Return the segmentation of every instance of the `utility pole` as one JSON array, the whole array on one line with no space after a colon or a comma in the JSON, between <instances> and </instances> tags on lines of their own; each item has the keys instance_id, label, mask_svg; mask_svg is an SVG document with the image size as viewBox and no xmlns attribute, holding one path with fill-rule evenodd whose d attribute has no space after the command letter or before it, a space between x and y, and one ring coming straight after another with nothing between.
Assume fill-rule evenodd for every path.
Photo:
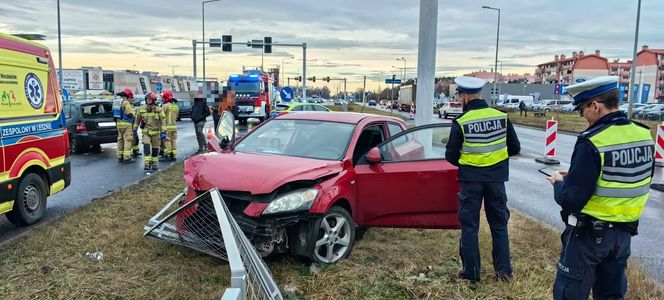
<instances>
[{"instance_id":1,"label":"utility pole","mask_svg":"<svg viewBox=\"0 0 664 300\"><path fill-rule=\"evenodd\" d=\"M636 75L637 57L637 49L639 30L640 17L641 5L641 0L638 0L637 14L635 34L633 52L633 56L631 70L630 80L628 94L629 103L628 112L628 118L632 119L633 111L633 105L636 100L634 96L635 95L634 90L634 83Z\"/></svg>"},{"instance_id":2,"label":"utility pole","mask_svg":"<svg viewBox=\"0 0 664 300\"><path fill-rule=\"evenodd\" d=\"M57 0L57 12L58 32L58 44L59 64L59 84L61 90L62 88L63 77L62 70L62 58L61 37L61 31L60 10L60 0Z\"/></svg>"},{"instance_id":3,"label":"utility pole","mask_svg":"<svg viewBox=\"0 0 664 300\"><path fill-rule=\"evenodd\" d=\"M416 109L415 116L415 125L418 126L432 123L433 113L432 107L433 105L433 99L435 76L436 44L437 38L438 0L421 0L420 3L418 49L417 87L416 89L418 106L421 109Z\"/></svg>"}]
</instances>

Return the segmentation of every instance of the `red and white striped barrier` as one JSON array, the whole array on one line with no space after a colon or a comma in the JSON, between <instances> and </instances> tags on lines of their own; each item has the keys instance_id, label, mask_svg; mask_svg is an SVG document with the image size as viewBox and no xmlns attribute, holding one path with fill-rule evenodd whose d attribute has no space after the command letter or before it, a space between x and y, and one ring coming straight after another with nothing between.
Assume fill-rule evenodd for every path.
<instances>
[{"instance_id":1,"label":"red and white striped barrier","mask_svg":"<svg viewBox=\"0 0 664 300\"><path fill-rule=\"evenodd\" d=\"M558 122L554 120L547 120L546 126L545 143L545 156L548 158L553 158L556 152L556 148L557 128Z\"/></svg>"},{"instance_id":2,"label":"red and white striped barrier","mask_svg":"<svg viewBox=\"0 0 664 300\"><path fill-rule=\"evenodd\" d=\"M411 103L410 108L410 119L414 119L414 107Z\"/></svg>"},{"instance_id":3,"label":"red and white striped barrier","mask_svg":"<svg viewBox=\"0 0 664 300\"><path fill-rule=\"evenodd\" d=\"M664 166L664 123L663 123L659 125L658 125L655 150L656 150L655 155L655 159L656 163L654 163L658 166Z\"/></svg>"},{"instance_id":4,"label":"red and white striped barrier","mask_svg":"<svg viewBox=\"0 0 664 300\"><path fill-rule=\"evenodd\" d=\"M556 153L556 149L557 129L558 121L551 119L553 120L547 120L545 134L545 142L544 157L534 159L538 162L546 164L560 164L560 162L554 158Z\"/></svg>"}]
</instances>

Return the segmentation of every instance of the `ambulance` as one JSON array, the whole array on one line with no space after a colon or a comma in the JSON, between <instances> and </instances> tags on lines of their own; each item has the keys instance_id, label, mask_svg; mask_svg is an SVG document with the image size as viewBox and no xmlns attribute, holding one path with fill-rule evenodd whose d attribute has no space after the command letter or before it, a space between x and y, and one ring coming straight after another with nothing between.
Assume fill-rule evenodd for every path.
<instances>
[{"instance_id":1,"label":"ambulance","mask_svg":"<svg viewBox=\"0 0 664 300\"><path fill-rule=\"evenodd\" d=\"M0 33L0 214L5 214L10 221L19 226L26 226L39 221L44 215L46 209L47 197L63 190L70 184L71 178L69 155L69 138L63 112L63 104L51 54L45 46L24 38Z\"/></svg>"}]
</instances>

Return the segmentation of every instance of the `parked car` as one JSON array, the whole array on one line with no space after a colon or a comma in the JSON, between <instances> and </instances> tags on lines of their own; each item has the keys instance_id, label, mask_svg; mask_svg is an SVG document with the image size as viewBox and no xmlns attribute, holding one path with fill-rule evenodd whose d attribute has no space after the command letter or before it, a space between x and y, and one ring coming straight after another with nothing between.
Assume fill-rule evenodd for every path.
<instances>
[{"instance_id":1,"label":"parked car","mask_svg":"<svg viewBox=\"0 0 664 300\"><path fill-rule=\"evenodd\" d=\"M647 104L643 106L635 109L634 108L633 114L633 118L638 119L645 118L646 112L647 111L655 106L657 104Z\"/></svg>"},{"instance_id":2,"label":"parked car","mask_svg":"<svg viewBox=\"0 0 664 300\"><path fill-rule=\"evenodd\" d=\"M216 135L209 140L208 146L212 153L192 157L185 161L184 171L187 194L182 201L182 206L213 188L218 189L240 227L263 256L280 251L307 257L317 263L333 263L349 255L356 239L369 227L429 228L459 229L457 168L444 159L445 145L452 124L429 124L407 130L405 122L393 117L353 113L309 113L282 115L260 125L235 142L234 116L224 112ZM199 201L197 206L190 206L178 216L180 231L190 231L196 228L186 228L187 224L206 219L216 211ZM207 232L210 238L206 242L213 243L218 233Z\"/></svg>"},{"instance_id":3,"label":"parked car","mask_svg":"<svg viewBox=\"0 0 664 300\"><path fill-rule=\"evenodd\" d=\"M91 150L96 151L101 150L101 144L117 142L117 131L112 110L113 100L76 100L65 103L63 110L64 110L69 136L69 146L72 153L80 154Z\"/></svg>"},{"instance_id":4,"label":"parked car","mask_svg":"<svg viewBox=\"0 0 664 300\"><path fill-rule=\"evenodd\" d=\"M625 113L627 113L629 109L629 103L626 103L619 106L619 110ZM640 108L648 105L649 104L639 103L633 103L633 112L635 112L637 108Z\"/></svg>"},{"instance_id":5,"label":"parked car","mask_svg":"<svg viewBox=\"0 0 664 300\"><path fill-rule=\"evenodd\" d=\"M664 109L664 104L654 104L649 108L642 111L641 110L640 117L642 118L650 120L660 120L661 118L662 112Z\"/></svg>"},{"instance_id":6,"label":"parked car","mask_svg":"<svg viewBox=\"0 0 664 300\"><path fill-rule=\"evenodd\" d=\"M176 102L177 107L178 105L179 111L177 121L179 121L183 118L191 118L192 112L192 103L189 101L183 101L181 100Z\"/></svg>"},{"instance_id":7,"label":"parked car","mask_svg":"<svg viewBox=\"0 0 664 300\"><path fill-rule=\"evenodd\" d=\"M571 100L548 99L547 99L546 99L532 105L532 110L534 111L551 112L557 112L562 111L562 107L565 105L573 103L573 101Z\"/></svg>"},{"instance_id":8,"label":"parked car","mask_svg":"<svg viewBox=\"0 0 664 300\"><path fill-rule=\"evenodd\" d=\"M368 102L368 106L377 106L377 102L374 100L369 100Z\"/></svg>"},{"instance_id":9,"label":"parked car","mask_svg":"<svg viewBox=\"0 0 664 300\"><path fill-rule=\"evenodd\" d=\"M271 114L272 118L277 116L282 115L293 112L302 112L306 111L309 112L313 111L324 112L330 112L330 109L322 105L317 104L301 103L292 103L286 104L282 103L276 105L276 109Z\"/></svg>"},{"instance_id":10,"label":"parked car","mask_svg":"<svg viewBox=\"0 0 664 300\"><path fill-rule=\"evenodd\" d=\"M574 108L574 107L573 103L568 103L570 104L566 104L561 107L561 111L564 113L569 113L573 112Z\"/></svg>"},{"instance_id":11,"label":"parked car","mask_svg":"<svg viewBox=\"0 0 664 300\"><path fill-rule=\"evenodd\" d=\"M439 109L438 115L440 119L441 118L447 119L449 115L450 116L458 116L463 113L462 106L461 102L445 102L447 103L442 103L442 105Z\"/></svg>"}]
</instances>

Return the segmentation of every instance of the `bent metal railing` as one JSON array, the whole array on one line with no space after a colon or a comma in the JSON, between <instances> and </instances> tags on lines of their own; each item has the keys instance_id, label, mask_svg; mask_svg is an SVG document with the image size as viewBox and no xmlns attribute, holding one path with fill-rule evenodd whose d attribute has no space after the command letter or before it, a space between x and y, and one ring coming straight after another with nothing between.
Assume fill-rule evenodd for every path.
<instances>
[{"instance_id":1,"label":"bent metal railing","mask_svg":"<svg viewBox=\"0 0 664 300\"><path fill-rule=\"evenodd\" d=\"M222 300L251 299L283 299L278 287L266 265L232 216L221 195L217 189L212 189L183 204L185 194L181 193L174 198L154 216L150 219L144 229L144 236L173 244L187 247L228 261L231 273L231 283L222 296Z\"/></svg>"}]
</instances>

